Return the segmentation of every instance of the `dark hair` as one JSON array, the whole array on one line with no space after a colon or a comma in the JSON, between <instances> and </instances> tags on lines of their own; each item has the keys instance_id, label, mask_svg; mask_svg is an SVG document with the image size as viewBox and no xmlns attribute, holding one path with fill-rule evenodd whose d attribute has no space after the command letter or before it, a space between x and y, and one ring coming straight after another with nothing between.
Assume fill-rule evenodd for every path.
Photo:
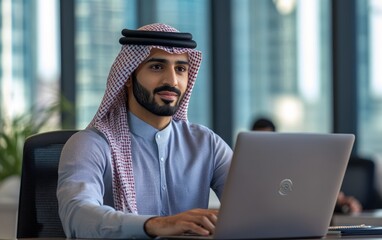
<instances>
[{"instance_id":1,"label":"dark hair","mask_svg":"<svg viewBox=\"0 0 382 240\"><path fill-rule=\"evenodd\" d=\"M252 128L252 130L263 130L264 128L268 128L272 130L272 131L276 131L276 128L273 122L270 120L266 118L259 118L253 123Z\"/></svg>"}]
</instances>

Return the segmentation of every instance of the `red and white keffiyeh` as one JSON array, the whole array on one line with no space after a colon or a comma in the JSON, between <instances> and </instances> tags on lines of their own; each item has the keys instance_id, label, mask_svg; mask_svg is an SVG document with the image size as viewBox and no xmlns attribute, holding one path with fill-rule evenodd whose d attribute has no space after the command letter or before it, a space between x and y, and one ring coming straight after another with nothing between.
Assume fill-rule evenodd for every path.
<instances>
[{"instance_id":1,"label":"red and white keffiyeh","mask_svg":"<svg viewBox=\"0 0 382 240\"><path fill-rule=\"evenodd\" d=\"M132 159L130 133L127 118L127 93L125 84L134 70L148 57L152 48L157 48L175 54L188 53L190 66L188 85L182 101L178 110L173 117L173 119L180 120L187 120L187 111L190 97L197 75L201 62L201 52L193 49L185 48L143 45L123 45L111 68L107 81L105 93L101 103L93 119L89 125L94 127L104 134L108 141L111 148L111 152L113 171L113 191L115 208L120 211L138 214L135 189ZM141 27L137 30L168 32L179 32L174 28L164 24L157 23Z\"/></svg>"}]
</instances>

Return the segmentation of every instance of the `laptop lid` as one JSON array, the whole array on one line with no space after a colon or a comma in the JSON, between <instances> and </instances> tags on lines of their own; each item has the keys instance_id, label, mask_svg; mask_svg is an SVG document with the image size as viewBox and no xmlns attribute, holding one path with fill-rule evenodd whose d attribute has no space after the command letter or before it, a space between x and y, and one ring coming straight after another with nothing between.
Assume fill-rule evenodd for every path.
<instances>
[{"instance_id":1,"label":"laptop lid","mask_svg":"<svg viewBox=\"0 0 382 240\"><path fill-rule=\"evenodd\" d=\"M231 165L223 193L217 226L214 238L221 239L263 238L322 237L327 233L331 218L355 138L353 134L328 134L257 132L251 131L238 134Z\"/></svg>"}]
</instances>

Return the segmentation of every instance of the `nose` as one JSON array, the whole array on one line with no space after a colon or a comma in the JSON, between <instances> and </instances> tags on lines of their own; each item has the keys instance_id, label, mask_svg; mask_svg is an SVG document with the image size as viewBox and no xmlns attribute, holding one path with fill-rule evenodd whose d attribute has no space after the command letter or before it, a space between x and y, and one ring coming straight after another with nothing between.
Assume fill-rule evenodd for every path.
<instances>
[{"instance_id":1,"label":"nose","mask_svg":"<svg viewBox=\"0 0 382 240\"><path fill-rule=\"evenodd\" d=\"M164 84L167 84L171 86L177 86L178 84L178 77L176 73L175 69L168 69L166 72L165 76L164 74L164 78L163 80Z\"/></svg>"}]
</instances>

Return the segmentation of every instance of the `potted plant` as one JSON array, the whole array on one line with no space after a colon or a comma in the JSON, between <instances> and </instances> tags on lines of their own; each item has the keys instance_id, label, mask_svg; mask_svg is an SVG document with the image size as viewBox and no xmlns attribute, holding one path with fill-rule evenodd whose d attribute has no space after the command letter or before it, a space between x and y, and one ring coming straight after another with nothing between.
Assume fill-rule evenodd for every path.
<instances>
[{"instance_id":1,"label":"potted plant","mask_svg":"<svg viewBox=\"0 0 382 240\"><path fill-rule=\"evenodd\" d=\"M13 118L12 119L0 118L0 183L8 177L21 174L22 156L24 142L27 137L46 129L52 128L51 120L58 111L59 109L59 104L54 104L47 108L36 110L33 109L29 112Z\"/></svg>"},{"instance_id":2,"label":"potted plant","mask_svg":"<svg viewBox=\"0 0 382 240\"><path fill-rule=\"evenodd\" d=\"M70 113L74 110L72 106L65 98L47 107L38 109L33 107L29 112L13 118L0 118L0 239L14 239L16 236L16 226L19 192L23 150L25 139L29 136L44 131L56 129L59 127L58 118L60 112Z\"/></svg>"}]
</instances>

